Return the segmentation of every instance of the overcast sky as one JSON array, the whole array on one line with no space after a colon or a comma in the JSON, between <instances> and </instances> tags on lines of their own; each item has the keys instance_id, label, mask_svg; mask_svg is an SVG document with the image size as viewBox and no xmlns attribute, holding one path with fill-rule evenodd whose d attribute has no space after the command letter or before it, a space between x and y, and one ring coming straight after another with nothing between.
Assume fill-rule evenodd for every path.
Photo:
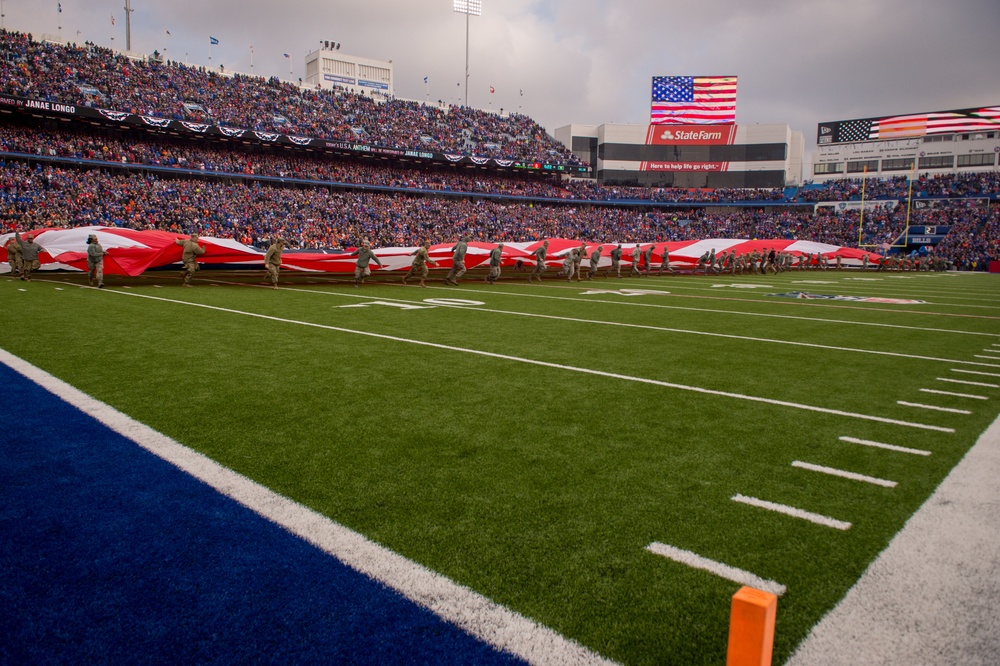
<instances>
[{"instance_id":1,"label":"overcast sky","mask_svg":"<svg viewBox=\"0 0 1000 666\"><path fill-rule=\"evenodd\" d=\"M652 75L738 75L737 124L787 124L804 134L808 153L814 148L817 122L1000 104L1000 0L700 0L694 3L658 0L483 0L483 14L469 19L470 47L469 103L482 108L521 110L551 131L566 124L648 123ZM304 79L304 56L326 40L340 42L343 53L393 61L397 97L457 101L463 94L467 17L454 12L452 0L132 0L132 51L165 51L173 59L250 73L252 44L254 74ZM5 27L35 34L60 34L65 38L125 48L125 0L61 0L62 14L57 0L2 0Z\"/></svg>"}]
</instances>

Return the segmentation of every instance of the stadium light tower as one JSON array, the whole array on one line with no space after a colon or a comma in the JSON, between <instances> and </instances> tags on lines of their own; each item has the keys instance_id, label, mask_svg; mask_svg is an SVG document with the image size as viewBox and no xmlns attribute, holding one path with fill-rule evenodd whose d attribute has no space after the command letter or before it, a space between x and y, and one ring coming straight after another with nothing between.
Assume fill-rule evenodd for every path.
<instances>
[{"instance_id":1,"label":"stadium light tower","mask_svg":"<svg viewBox=\"0 0 1000 666\"><path fill-rule=\"evenodd\" d=\"M469 17L472 15L481 16L482 10L482 0L454 0L454 12L466 14L466 51L465 74L465 106L468 106L469 55Z\"/></svg>"}]
</instances>

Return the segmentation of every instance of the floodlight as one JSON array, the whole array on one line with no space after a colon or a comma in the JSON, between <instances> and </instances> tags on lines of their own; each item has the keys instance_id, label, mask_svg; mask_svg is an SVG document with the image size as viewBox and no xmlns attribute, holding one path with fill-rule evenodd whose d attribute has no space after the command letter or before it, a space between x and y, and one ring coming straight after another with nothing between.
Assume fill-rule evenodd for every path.
<instances>
[{"instance_id":1,"label":"floodlight","mask_svg":"<svg viewBox=\"0 0 1000 666\"><path fill-rule=\"evenodd\" d=\"M456 12L470 15L481 16L482 12L482 0L454 0L454 11Z\"/></svg>"}]
</instances>

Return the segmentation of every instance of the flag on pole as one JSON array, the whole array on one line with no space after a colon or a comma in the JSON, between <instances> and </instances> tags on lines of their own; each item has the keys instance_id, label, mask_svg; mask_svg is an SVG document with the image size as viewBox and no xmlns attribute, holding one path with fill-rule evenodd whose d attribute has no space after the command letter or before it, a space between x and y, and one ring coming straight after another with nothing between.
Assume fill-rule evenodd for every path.
<instances>
[{"instance_id":1,"label":"flag on pole","mask_svg":"<svg viewBox=\"0 0 1000 666\"><path fill-rule=\"evenodd\" d=\"M115 24L115 19L113 15L111 15L111 25L114 26Z\"/></svg>"},{"instance_id":2,"label":"flag on pole","mask_svg":"<svg viewBox=\"0 0 1000 666\"><path fill-rule=\"evenodd\" d=\"M493 94L495 93L495 90L493 86L490 86L490 93Z\"/></svg>"},{"instance_id":3,"label":"flag on pole","mask_svg":"<svg viewBox=\"0 0 1000 666\"><path fill-rule=\"evenodd\" d=\"M60 1L58 4L58 13L62 14L62 6Z\"/></svg>"},{"instance_id":4,"label":"flag on pole","mask_svg":"<svg viewBox=\"0 0 1000 666\"><path fill-rule=\"evenodd\" d=\"M290 55L288 53L284 53L283 56L285 58L289 58L290 60Z\"/></svg>"},{"instance_id":5,"label":"flag on pole","mask_svg":"<svg viewBox=\"0 0 1000 666\"><path fill-rule=\"evenodd\" d=\"M424 78L423 76L423 81L425 84L428 83L428 78L426 75Z\"/></svg>"},{"instance_id":6,"label":"flag on pole","mask_svg":"<svg viewBox=\"0 0 1000 666\"><path fill-rule=\"evenodd\" d=\"M521 97L523 97L523 89L520 89L519 92Z\"/></svg>"},{"instance_id":7,"label":"flag on pole","mask_svg":"<svg viewBox=\"0 0 1000 666\"><path fill-rule=\"evenodd\" d=\"M170 36L171 34L168 28L167 30L165 30L167 36Z\"/></svg>"},{"instance_id":8,"label":"flag on pole","mask_svg":"<svg viewBox=\"0 0 1000 666\"><path fill-rule=\"evenodd\" d=\"M218 39L212 36L210 36L210 45L217 45L220 43Z\"/></svg>"}]
</instances>

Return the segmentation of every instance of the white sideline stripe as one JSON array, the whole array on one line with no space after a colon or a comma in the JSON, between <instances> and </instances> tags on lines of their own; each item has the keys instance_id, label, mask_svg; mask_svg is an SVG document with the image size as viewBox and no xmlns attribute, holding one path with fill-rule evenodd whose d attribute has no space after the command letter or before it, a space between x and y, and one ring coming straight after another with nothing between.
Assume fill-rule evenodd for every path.
<instances>
[{"instance_id":1,"label":"white sideline stripe","mask_svg":"<svg viewBox=\"0 0 1000 666\"><path fill-rule=\"evenodd\" d=\"M840 530L846 530L851 527L851 523L834 519L829 517L788 506L767 501L752 497L745 496L738 494L730 498L734 501L806 520L820 525Z\"/></svg>"},{"instance_id":2,"label":"white sideline stripe","mask_svg":"<svg viewBox=\"0 0 1000 666\"><path fill-rule=\"evenodd\" d=\"M951 371L958 373L971 374L983 376L1000 377L1000 373L996 373L980 371L976 371L963 369L958 369L952 368Z\"/></svg>"},{"instance_id":3,"label":"white sideline stripe","mask_svg":"<svg viewBox=\"0 0 1000 666\"><path fill-rule=\"evenodd\" d=\"M837 469L813 464L800 461L794 461L790 464L794 467L827 474L852 480L864 482L889 488L894 488L897 484L897 482Z\"/></svg>"},{"instance_id":4,"label":"white sideline stripe","mask_svg":"<svg viewBox=\"0 0 1000 666\"><path fill-rule=\"evenodd\" d=\"M1000 388L1000 385L995 384L962 380L947 378L938 377L936 380L946 382L967 385L991 388Z\"/></svg>"},{"instance_id":5,"label":"white sideline stripe","mask_svg":"<svg viewBox=\"0 0 1000 666\"><path fill-rule=\"evenodd\" d=\"M1000 360L995 357L984 355L978 354L976 355L972 355L976 358L995 360ZM988 364L979 364L982 365L986 365L992 367L1000 367L1000 365Z\"/></svg>"},{"instance_id":6,"label":"white sideline stripe","mask_svg":"<svg viewBox=\"0 0 1000 666\"><path fill-rule=\"evenodd\" d=\"M841 435L838 439L845 442L858 444L878 448L899 452L925 456L929 456L933 452L925 450L910 448L884 443Z\"/></svg>"},{"instance_id":7,"label":"white sideline stripe","mask_svg":"<svg viewBox=\"0 0 1000 666\"><path fill-rule=\"evenodd\" d=\"M1000 349L985 348L981 351L992 354L1000 354Z\"/></svg>"},{"instance_id":8,"label":"white sideline stripe","mask_svg":"<svg viewBox=\"0 0 1000 666\"><path fill-rule=\"evenodd\" d=\"M471 590L366 538L362 535L231 470L122 413L0 348L1 362L126 438L255 512L307 541L359 572L390 587L414 602L486 643L533 663L558 665L566 663L609 664L613 663L575 642L506 608Z\"/></svg>"},{"instance_id":9,"label":"white sideline stripe","mask_svg":"<svg viewBox=\"0 0 1000 666\"><path fill-rule=\"evenodd\" d=\"M987 400L988 396L952 392L936 390L935 389L921 388L919 391L934 394L974 399Z\"/></svg>"},{"instance_id":10,"label":"white sideline stripe","mask_svg":"<svg viewBox=\"0 0 1000 666\"><path fill-rule=\"evenodd\" d=\"M927 361L963 364L988 367L994 367L992 364L954 359L931 357L885 351L827 345L822 344L702 331L602 320L585 319L581 318L506 310L469 305L435 303L435 307L440 307L456 309L570 322L631 328L672 333L698 335L731 339L747 342L758 342L796 346L854 353L861 353ZM371 300L372 296L359 294L308 290L287 287L283 290L318 295L316 294ZM378 300L411 304L424 304L422 300L379 297ZM228 283L241 286L251 286L257 288L270 288L260 285L244 285L240 283Z\"/></svg>"},{"instance_id":11,"label":"white sideline stripe","mask_svg":"<svg viewBox=\"0 0 1000 666\"><path fill-rule=\"evenodd\" d=\"M659 555L688 566L707 571L720 577L736 583L782 596L786 590L785 586L777 582L762 578L750 572L706 558L695 553L658 542L654 542L646 547L647 551Z\"/></svg>"},{"instance_id":12,"label":"white sideline stripe","mask_svg":"<svg viewBox=\"0 0 1000 666\"><path fill-rule=\"evenodd\" d=\"M781 400L728 392L603 371L560 364L521 357L400 337L396 336L284 318L198 303L114 290L102 290L102 293L115 294L195 307L278 322L298 325L373 338L487 357L615 379L647 384L702 394L774 405L815 412L945 433L955 433L954 428L912 422L809 405Z\"/></svg>"},{"instance_id":13,"label":"white sideline stripe","mask_svg":"<svg viewBox=\"0 0 1000 666\"><path fill-rule=\"evenodd\" d=\"M906 401L898 400L897 404L910 407L944 412L951 413L968 415L972 413L971 411L944 407L919 403L915 403Z\"/></svg>"}]
</instances>

